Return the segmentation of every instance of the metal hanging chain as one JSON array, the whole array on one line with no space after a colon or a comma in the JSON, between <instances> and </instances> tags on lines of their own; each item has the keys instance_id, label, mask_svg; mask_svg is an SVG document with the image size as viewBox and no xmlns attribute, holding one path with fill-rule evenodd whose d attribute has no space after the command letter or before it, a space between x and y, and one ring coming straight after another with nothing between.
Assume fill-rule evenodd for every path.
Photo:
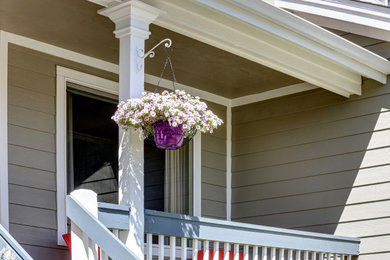
<instances>
[{"instance_id":1,"label":"metal hanging chain","mask_svg":"<svg viewBox=\"0 0 390 260\"><path fill-rule=\"evenodd\" d=\"M160 85L160 83L161 81L167 66L169 63L169 68L171 73L173 89L175 92L176 88L176 79L173 68L172 62L170 56L166 47L164 47L164 50L166 54L166 59L164 65L164 66L160 75L160 77L158 81L157 85L154 91L155 93L157 90L157 89Z\"/></svg>"}]
</instances>

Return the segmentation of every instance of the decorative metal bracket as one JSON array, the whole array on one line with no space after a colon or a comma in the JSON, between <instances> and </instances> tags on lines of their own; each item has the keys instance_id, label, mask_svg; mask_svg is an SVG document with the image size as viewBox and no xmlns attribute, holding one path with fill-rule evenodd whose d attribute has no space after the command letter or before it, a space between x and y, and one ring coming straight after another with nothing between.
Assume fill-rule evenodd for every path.
<instances>
[{"instance_id":1,"label":"decorative metal bracket","mask_svg":"<svg viewBox=\"0 0 390 260\"><path fill-rule=\"evenodd\" d=\"M159 46L165 42L164 46L167 48L171 47L172 43L172 40L168 38L165 39L161 41L146 53L144 55L144 50L142 49L137 49L137 54L140 59L138 63L138 69L141 70L143 66L144 60L146 57L152 58L156 55L155 54L154 50Z\"/></svg>"}]
</instances>

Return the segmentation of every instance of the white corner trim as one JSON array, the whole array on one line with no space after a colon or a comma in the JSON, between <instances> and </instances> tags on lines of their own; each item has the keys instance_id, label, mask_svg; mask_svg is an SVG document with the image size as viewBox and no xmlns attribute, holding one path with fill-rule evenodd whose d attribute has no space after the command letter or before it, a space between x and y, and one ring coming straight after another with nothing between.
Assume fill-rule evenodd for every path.
<instances>
[{"instance_id":1,"label":"white corner trim","mask_svg":"<svg viewBox=\"0 0 390 260\"><path fill-rule=\"evenodd\" d=\"M194 96L199 96L201 99L213 102L214 103L226 106L229 106L231 101L229 98L227 98L205 91L179 83L176 83L176 88L184 90ZM157 86L159 79L160 78L152 75L146 74L145 75L145 83L148 83ZM173 90L173 85L172 81L164 79L161 79L159 86L170 90Z\"/></svg>"},{"instance_id":2,"label":"white corner trim","mask_svg":"<svg viewBox=\"0 0 390 260\"><path fill-rule=\"evenodd\" d=\"M66 209L65 200L67 193L67 160L66 137L67 133L66 128L66 81L65 76L57 75L56 84L56 189L57 211L57 241L58 245L67 246L61 235L67 234L67 226Z\"/></svg>"},{"instance_id":3,"label":"white corner trim","mask_svg":"<svg viewBox=\"0 0 390 260\"><path fill-rule=\"evenodd\" d=\"M390 9L386 6L377 5L361 1L339 0L334 0L330 1L326 0L279 0L274 2L276 6L289 10L326 18L329 18L326 26L330 28L339 29L339 22L343 22L348 23L349 27L348 28L354 33L383 40L390 41ZM316 22L321 20L313 20L305 16L304 18ZM366 29L362 30L363 25ZM323 26L323 24L317 24Z\"/></svg>"},{"instance_id":4,"label":"white corner trim","mask_svg":"<svg viewBox=\"0 0 390 260\"><path fill-rule=\"evenodd\" d=\"M8 93L7 95L8 87L8 43L6 38L7 36L4 31L0 31L0 224L7 230L9 230L9 212L8 177L8 110Z\"/></svg>"},{"instance_id":5,"label":"white corner trim","mask_svg":"<svg viewBox=\"0 0 390 260\"><path fill-rule=\"evenodd\" d=\"M202 172L201 155L202 157L201 142L201 134L199 133L194 136L193 141L193 215L196 216L200 217L202 213L202 196L201 191L202 175L201 177Z\"/></svg>"},{"instance_id":6,"label":"white corner trim","mask_svg":"<svg viewBox=\"0 0 390 260\"><path fill-rule=\"evenodd\" d=\"M268 91L256 94L241 97L233 99L231 103L232 108L233 107L240 106L252 103L254 103L266 100L280 97L293 94L310 90L318 88L318 87L308 83L298 83L300 84L296 84Z\"/></svg>"},{"instance_id":7,"label":"white corner trim","mask_svg":"<svg viewBox=\"0 0 390 260\"><path fill-rule=\"evenodd\" d=\"M227 147L226 154L226 207L226 218L229 222L231 219L231 212L232 190L232 112L231 107L227 107L226 122L226 149Z\"/></svg>"},{"instance_id":8,"label":"white corner trim","mask_svg":"<svg viewBox=\"0 0 390 260\"><path fill-rule=\"evenodd\" d=\"M109 93L118 95L118 83L116 82L85 73L59 66L57 66L56 71L56 141L56 182L57 192L56 190L57 198L57 241L58 245L66 246L64 241L62 235L67 233L67 224L65 200L67 193L67 137L66 114L67 109L66 104L66 92L67 82L70 82Z\"/></svg>"}]
</instances>

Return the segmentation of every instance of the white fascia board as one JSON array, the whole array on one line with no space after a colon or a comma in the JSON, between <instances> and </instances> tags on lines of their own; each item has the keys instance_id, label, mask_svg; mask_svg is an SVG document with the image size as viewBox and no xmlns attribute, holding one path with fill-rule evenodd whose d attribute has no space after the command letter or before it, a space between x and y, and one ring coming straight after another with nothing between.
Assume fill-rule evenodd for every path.
<instances>
[{"instance_id":1,"label":"white fascia board","mask_svg":"<svg viewBox=\"0 0 390 260\"><path fill-rule=\"evenodd\" d=\"M271 11L265 9L261 12L245 5L243 1L235 1L237 2L213 0L208 1L200 0L188 1L184 0L179 2L171 0L144 0L150 4L167 11L168 15L159 17L155 23L161 26L198 40L295 77L310 83L347 97L352 94L360 94L361 88L361 75L385 83L387 70L390 74L390 64L386 60L363 49L319 27L274 6L258 1L267 6ZM308 31L306 27L312 27L324 34L335 38L350 49L356 48L374 60L385 72L369 66L372 61L366 61L362 62L347 55L342 51L338 51L335 46L331 47L318 43L322 41L309 35L313 32ZM288 16L301 23L295 28L286 24L291 22L283 16ZM278 10L280 18L274 16L270 18L263 18L266 13L269 17L274 9ZM306 31L306 36L299 31Z\"/></svg>"},{"instance_id":2,"label":"white fascia board","mask_svg":"<svg viewBox=\"0 0 390 260\"><path fill-rule=\"evenodd\" d=\"M296 33L317 43L319 46L305 46L315 52L321 49L320 46L327 46L327 47L345 57L344 58L349 57L364 65L365 64L381 72L389 74L390 72L390 63L385 59L359 46L312 23L288 12L282 9L262 1L252 0L233 0L240 6L244 6L253 11L258 15L270 20L274 23L278 23L281 27L290 28L291 31ZM274 30L273 32L283 38L282 30L279 32ZM295 43L300 44L307 42L301 38ZM294 41L294 39L286 35L285 39L287 40ZM201 2L206 0L197 0ZM317 52L320 54L326 54L324 53Z\"/></svg>"},{"instance_id":3,"label":"white fascia board","mask_svg":"<svg viewBox=\"0 0 390 260\"><path fill-rule=\"evenodd\" d=\"M347 22L351 28L355 33L388 41L390 41L390 8L385 6L375 5L374 4L357 1L343 0L335 0L331 1L323 0L278 0L274 2L276 6L289 10L332 19L326 26L331 28L338 29L338 21ZM361 26L365 26L366 30L361 30ZM353 29L358 25L357 30ZM323 26L325 25L319 24L319 25Z\"/></svg>"}]
</instances>

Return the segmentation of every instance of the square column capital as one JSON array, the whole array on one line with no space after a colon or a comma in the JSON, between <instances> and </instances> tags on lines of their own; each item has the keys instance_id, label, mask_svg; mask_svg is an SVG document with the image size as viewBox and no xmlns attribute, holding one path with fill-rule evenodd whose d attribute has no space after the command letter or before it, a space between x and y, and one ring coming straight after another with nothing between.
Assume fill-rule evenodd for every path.
<instances>
[{"instance_id":1,"label":"square column capital","mask_svg":"<svg viewBox=\"0 0 390 260\"><path fill-rule=\"evenodd\" d=\"M108 7L98 11L99 14L107 17L111 19L115 24L115 29L114 33L117 38L120 38L131 35L145 40L148 39L150 34L149 29L149 25L159 16L165 14L165 12L159 9L149 5L137 0L130 0L122 2L114 1Z\"/></svg>"}]
</instances>

